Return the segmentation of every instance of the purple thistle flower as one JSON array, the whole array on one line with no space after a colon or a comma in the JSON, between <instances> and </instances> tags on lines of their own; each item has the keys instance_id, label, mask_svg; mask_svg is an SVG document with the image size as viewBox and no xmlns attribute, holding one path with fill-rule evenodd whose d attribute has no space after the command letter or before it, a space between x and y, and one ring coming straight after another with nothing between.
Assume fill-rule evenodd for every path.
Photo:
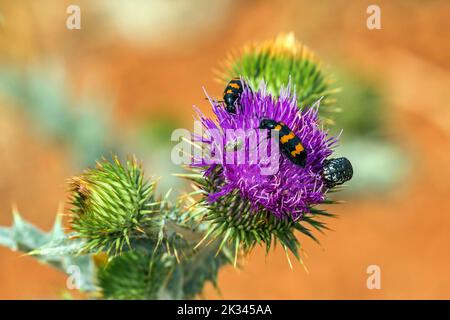
<instances>
[{"instance_id":1,"label":"purple thistle flower","mask_svg":"<svg viewBox=\"0 0 450 320\"><path fill-rule=\"evenodd\" d=\"M309 213L309 208L325 200L326 187L321 174L324 160L332 154L332 149L337 142L337 138L331 137L319 125L318 111L319 101L313 106L305 110L299 111L296 96L291 94L290 84L281 90L278 98L267 93L265 84L261 82L260 89L256 92L252 92L250 88L246 87L242 94L235 114L228 113L222 104L209 98L216 120L205 117L198 109L197 111L204 130L204 135L194 135L194 140L211 151L212 155L222 160L220 164L214 164L203 157L194 157L192 166L206 168L204 175L209 178L217 165L222 166L221 175L222 184L221 189L214 193L209 194L208 201L212 203L237 189L241 197L251 202L253 211L264 209L270 212L278 218L290 217L295 220L300 219L304 213ZM226 148L232 143L236 144L236 139L229 135L227 130L241 130L258 129L262 119L271 119L285 124L295 133L302 143L307 153L306 166L301 167L293 163L284 155L279 155L278 171L271 174L262 174L265 164L251 162L248 155L252 152L264 152L259 144L244 143L246 157L244 163L229 163L226 159L230 156L234 157L237 151ZM255 131L258 138L262 132Z\"/></svg>"}]
</instances>

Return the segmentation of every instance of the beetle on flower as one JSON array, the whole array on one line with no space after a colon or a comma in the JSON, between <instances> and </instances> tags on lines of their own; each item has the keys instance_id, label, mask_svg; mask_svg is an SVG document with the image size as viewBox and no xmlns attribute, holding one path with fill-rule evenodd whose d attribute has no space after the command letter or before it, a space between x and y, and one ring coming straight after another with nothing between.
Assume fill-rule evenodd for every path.
<instances>
[{"instance_id":1,"label":"beetle on flower","mask_svg":"<svg viewBox=\"0 0 450 320\"><path fill-rule=\"evenodd\" d=\"M265 244L268 252L275 242L280 242L286 252L290 251L301 260L298 250L302 247L293 232L297 230L317 241L315 237L305 223L320 231L327 226L318 218L333 215L315 206L328 201L325 196L329 189L323 177L323 165L332 152L338 141L338 137L331 136L321 125L318 114L320 99L311 107L299 108L296 95L292 93L290 84L282 88L277 96L267 92L265 83L261 82L258 90L253 90L248 87L244 88L234 114L227 111L223 104L208 97L215 117L210 119L198 110L198 117L203 127L203 135L192 134L193 144L204 151L201 155L210 154L219 159L220 163L215 163L204 157L193 157L191 166L199 173L195 180L204 197L191 211L191 218L210 222L205 235L198 245L218 240L220 248L230 243L234 249L235 263L239 251L249 252L256 244ZM256 162L248 161L252 154L278 153L279 145L259 143L267 136L267 130L259 130L264 119L272 119L278 123L283 123L301 143L307 155L300 165L284 154L276 158L276 170L266 174L267 162L262 161ZM255 132L258 143L249 143L249 135L244 135L244 143L233 144L234 138L226 133L232 131ZM247 162L231 162L226 160L239 152L239 148L244 150ZM272 136L272 141L278 140Z\"/></svg>"},{"instance_id":2,"label":"beetle on flower","mask_svg":"<svg viewBox=\"0 0 450 320\"><path fill-rule=\"evenodd\" d=\"M319 101L312 107L299 111L296 97L291 94L290 86L283 88L278 99L265 91L265 84L261 83L260 90L254 93L249 88L245 88L241 96L240 105L235 114L231 114L225 110L221 104L210 99L216 120L208 118L200 113L199 117L204 127L205 135L201 137L195 136L195 141L207 148L215 150L223 157L221 178L225 182L217 192L209 194L209 199L212 203L219 198L224 196L237 189L242 197L251 202L254 210L259 210L261 206L279 218L289 216L295 220L301 217L303 213L308 212L310 207L323 201L327 189L321 176L322 167L326 158L332 154L332 148L337 144L337 138L329 136L328 132L323 130L320 126L318 115ZM226 156L231 152L235 154L236 150L226 150L223 141L229 139L224 133L230 130L254 130L259 128L262 119L274 119L285 124L300 138L307 152L308 156L303 167L297 165L284 156L279 157L278 169L276 173L269 175L261 171L263 164L246 161L242 163L229 163ZM249 143L244 143L246 154L263 154L267 151L262 149L262 144L253 145ZM206 168L205 175L210 175L213 169L217 164L210 165L205 159L194 159L194 166ZM257 141L261 141L263 137L258 137ZM255 134L261 135L258 129Z\"/></svg>"}]
</instances>

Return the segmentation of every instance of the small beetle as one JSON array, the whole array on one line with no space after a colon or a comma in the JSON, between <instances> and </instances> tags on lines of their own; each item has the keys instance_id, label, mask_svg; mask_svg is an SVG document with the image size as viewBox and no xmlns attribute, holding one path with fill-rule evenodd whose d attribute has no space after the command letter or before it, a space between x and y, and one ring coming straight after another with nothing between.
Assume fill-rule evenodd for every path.
<instances>
[{"instance_id":1,"label":"small beetle","mask_svg":"<svg viewBox=\"0 0 450 320\"><path fill-rule=\"evenodd\" d=\"M239 77L235 77L228 83L224 91L223 98L223 99L225 103L225 107L228 112L232 114L236 114L236 103L240 97L243 91L243 85L242 81Z\"/></svg>"},{"instance_id":2,"label":"small beetle","mask_svg":"<svg viewBox=\"0 0 450 320\"><path fill-rule=\"evenodd\" d=\"M345 157L338 158L333 158L325 160L323 167L322 176L325 182L326 188L332 188L345 182L351 179L353 175L353 170L351 162Z\"/></svg>"},{"instance_id":3,"label":"small beetle","mask_svg":"<svg viewBox=\"0 0 450 320\"><path fill-rule=\"evenodd\" d=\"M268 129L278 131L279 133L280 148L282 153L291 161L295 164L304 167L306 164L306 160L307 154L305 149L300 140L290 128L282 122L278 122L274 120L267 119L263 119L260 123L259 129Z\"/></svg>"}]
</instances>

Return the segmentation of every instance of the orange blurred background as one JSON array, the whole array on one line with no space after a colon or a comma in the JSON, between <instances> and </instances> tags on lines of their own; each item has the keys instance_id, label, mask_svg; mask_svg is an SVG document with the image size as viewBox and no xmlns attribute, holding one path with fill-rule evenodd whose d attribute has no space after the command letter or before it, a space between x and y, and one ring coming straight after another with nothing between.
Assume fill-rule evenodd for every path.
<instances>
[{"instance_id":1,"label":"orange blurred background","mask_svg":"<svg viewBox=\"0 0 450 320\"><path fill-rule=\"evenodd\" d=\"M266 255L260 247L244 260L240 271L227 266L219 274L220 295L210 284L205 289L205 298L251 299L450 299L450 257L445 246L450 244L450 203L445 202L450 194L450 101L449 1L376 1L381 9L381 31L366 28L367 8L373 1L249 1L165 0L123 2L102 0L90 1L20 0L0 2L0 225L11 224L11 206L15 203L25 218L46 231L51 227L59 204L65 201L65 179L94 163L95 159L112 151L123 154L134 153L144 161L148 175L162 176L161 193L172 185L181 190L186 187L170 175L178 169L169 164L171 131L176 127L192 127L192 104L209 113L202 86L212 95L219 96L223 89L213 72L229 51L254 41L270 39L280 33L293 31L298 39L314 50L323 63L324 72L336 75L335 85L342 88L342 96L336 96L343 115L338 117L336 127L344 127L343 149L354 157L355 181L344 195L347 203L329 208L340 217L328 222L333 231L319 236L321 246L303 238L309 275L297 262L291 270L282 249ZM64 275L30 258L0 246L0 299L62 298L66 279ZM81 7L81 30L66 29L67 8L72 3ZM381 267L381 290L369 290L366 285L368 266L374 264ZM366 134L357 124L366 123L377 133ZM353 119L346 119L365 108L372 109ZM379 120L372 124L372 111Z\"/></svg>"}]
</instances>

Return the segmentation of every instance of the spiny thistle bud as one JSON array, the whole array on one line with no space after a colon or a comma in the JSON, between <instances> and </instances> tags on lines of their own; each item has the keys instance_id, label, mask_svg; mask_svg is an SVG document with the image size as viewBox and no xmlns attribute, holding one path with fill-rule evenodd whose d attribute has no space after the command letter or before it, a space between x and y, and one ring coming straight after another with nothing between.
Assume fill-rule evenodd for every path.
<instances>
[{"instance_id":1,"label":"spiny thistle bud","mask_svg":"<svg viewBox=\"0 0 450 320\"><path fill-rule=\"evenodd\" d=\"M308 48L296 40L293 33L281 34L273 40L266 41L259 43L254 43L245 47L237 53L230 53L228 58L223 64L223 70L218 72L220 79L223 83L227 83L232 77L240 76L249 81L250 87L256 88L259 84L262 79L267 83L267 90L273 95L277 95L282 87L291 82L293 86L299 107L309 106L322 97L322 106L330 106L335 102L331 95L338 90L330 88L331 79L322 72L319 62ZM324 111L334 111L329 107L322 110Z\"/></svg>"},{"instance_id":2,"label":"spiny thistle bud","mask_svg":"<svg viewBox=\"0 0 450 320\"><path fill-rule=\"evenodd\" d=\"M87 240L83 251L96 252L103 251L112 255L120 254L125 246L131 247L130 239L149 238L155 238L158 233L160 217L158 213L159 205L154 196L155 183L145 181L141 167L134 158L130 158L124 167L115 156L112 162L105 161L97 162L96 167L87 170L79 176L73 177L69 181L71 212L71 228L76 232L75 236Z\"/></svg>"},{"instance_id":3,"label":"spiny thistle bud","mask_svg":"<svg viewBox=\"0 0 450 320\"><path fill-rule=\"evenodd\" d=\"M138 250L126 252L122 255L115 258L107 265L99 269L98 274L98 280L103 298L110 299L154 299L161 298L171 275L175 267L174 257L166 254L160 255L150 255Z\"/></svg>"}]
</instances>

